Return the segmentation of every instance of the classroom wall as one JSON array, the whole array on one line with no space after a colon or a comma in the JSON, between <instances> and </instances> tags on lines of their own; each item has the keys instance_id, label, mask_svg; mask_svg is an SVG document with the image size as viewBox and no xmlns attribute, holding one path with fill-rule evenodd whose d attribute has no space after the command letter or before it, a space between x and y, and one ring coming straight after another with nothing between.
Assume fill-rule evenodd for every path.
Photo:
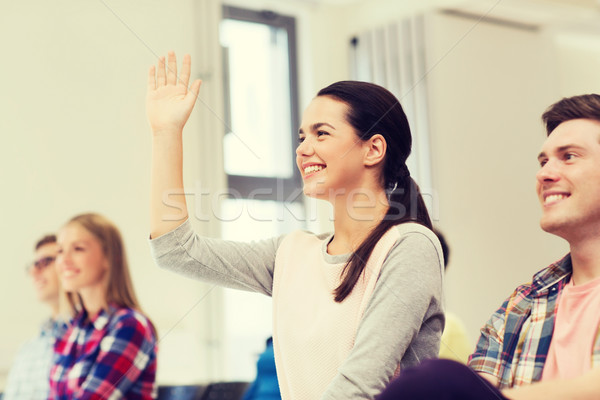
<instances>
[{"instance_id":1,"label":"classroom wall","mask_svg":"<svg viewBox=\"0 0 600 400\"><path fill-rule=\"evenodd\" d=\"M220 375L215 341L219 333L219 297L207 286L163 272L153 265L147 245L150 141L144 110L146 71L158 56L173 48L179 55L189 51L195 58L193 75L205 78L202 97L207 106L195 111L186 130L186 181L189 187L204 181L216 188L223 184L222 174L213 174L220 160L220 59L215 49L219 2L215 0L92 2L30 0L3 5L0 15L0 34L5 61L0 73L0 130L4 144L0 149L0 170L2 181L0 242L6 259L0 277L0 318L5 325L0 337L0 377L4 375L20 343L35 334L47 310L32 299L33 291L22 270L33 254L32 245L39 236L57 229L73 214L91 210L101 212L116 222L124 234L135 285L142 304L160 330L159 379L164 382L189 382L207 380ZM538 117L547 105L565 95L600 90L600 78L597 74L600 52L598 33L546 30L530 31L454 17L435 12L442 2L365 0L348 5L319 5L312 2L231 0L227 3L273 9L299 17L300 102L303 108L318 89L335 80L348 79L348 40L356 33L418 11L428 11L427 27L432 153L432 173L439 206L437 223L446 234L453 251L447 279L447 307L462 317L474 342L479 327L514 286L566 251L564 243L538 229L539 211L533 189L537 152L545 136ZM218 236L218 229L210 222L194 221L197 229ZM332 226L325 216L314 230L327 230Z\"/></svg>"},{"instance_id":2,"label":"classroom wall","mask_svg":"<svg viewBox=\"0 0 600 400\"><path fill-rule=\"evenodd\" d=\"M77 213L92 211L103 213L120 227L126 244L135 287L142 306L157 325L160 338L159 379L163 381L197 381L211 376L206 369L205 335L203 310L209 303L199 301L208 289L203 285L158 269L151 260L148 244L150 134L145 114L145 97L148 67L173 48L181 57L186 51L195 55L193 77L205 76L204 102L212 87L220 84L220 70L211 71L210 59L199 62L200 56L211 56L206 48L198 48L201 37L216 41L216 31L209 31L210 23L202 24L205 18L218 22L219 3L211 0L137 1L101 1L97 2L28 0L3 4L0 14L0 34L4 59L0 77L0 130L3 144L0 148L0 170L2 181L0 242L4 258L0 281L0 318L3 328L0 337L0 391L7 370L20 344L38 331L41 320L49 311L33 299L34 292L24 272L25 264L33 259L33 243L43 234L55 231L69 218ZM200 112L196 109L186 130L186 180L190 186L198 179L197 158L203 142L198 136ZM217 101L211 108L218 111L222 104ZM198 223L198 230L207 229L206 224ZM219 130L210 133L218 137Z\"/></svg>"}]
</instances>

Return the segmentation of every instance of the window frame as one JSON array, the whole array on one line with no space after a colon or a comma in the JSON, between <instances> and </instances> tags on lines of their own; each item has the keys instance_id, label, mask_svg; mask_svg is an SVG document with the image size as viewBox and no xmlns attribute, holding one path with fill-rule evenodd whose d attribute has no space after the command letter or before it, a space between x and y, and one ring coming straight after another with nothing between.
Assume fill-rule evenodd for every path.
<instances>
[{"instance_id":1,"label":"window frame","mask_svg":"<svg viewBox=\"0 0 600 400\"><path fill-rule=\"evenodd\" d=\"M299 127L299 109L297 67L296 24L294 17L287 16L268 10L259 11L224 5L222 19L230 19L263 24L273 27L285 29L287 33L288 47L289 79L291 131L290 151L292 155L291 159L295 161L295 146L297 142L297 134ZM293 161L292 167L293 175L289 178L250 176L246 175L226 174L228 188L234 190L241 199L270 200L281 202L302 202L302 191L297 189L301 187L301 176ZM224 107L226 124L230 127L231 123L229 68L227 56L227 51L223 51L224 79ZM256 188L263 189L257 194Z\"/></svg>"}]
</instances>

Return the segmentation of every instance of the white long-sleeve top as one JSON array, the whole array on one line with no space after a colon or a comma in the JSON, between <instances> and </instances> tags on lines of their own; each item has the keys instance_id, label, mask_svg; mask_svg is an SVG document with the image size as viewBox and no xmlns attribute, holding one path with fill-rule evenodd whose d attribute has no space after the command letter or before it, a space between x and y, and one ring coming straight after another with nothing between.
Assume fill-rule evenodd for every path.
<instances>
[{"instance_id":1,"label":"white long-sleeve top","mask_svg":"<svg viewBox=\"0 0 600 400\"><path fill-rule=\"evenodd\" d=\"M278 376L283 399L372 399L384 389L396 373L425 359L437 357L443 324L442 297L443 261L441 249L435 233L416 223L404 223L393 228L381 238L369 260L364 274L350 296L340 303L334 301L332 292L340 282L340 273L350 255L329 255L326 248L333 235L316 235L299 231L281 237L248 243L226 241L201 237L194 233L187 221L173 231L150 241L152 253L158 265L190 277L232 288L254 291L273 296L274 328L274 346Z\"/></svg>"}]
</instances>

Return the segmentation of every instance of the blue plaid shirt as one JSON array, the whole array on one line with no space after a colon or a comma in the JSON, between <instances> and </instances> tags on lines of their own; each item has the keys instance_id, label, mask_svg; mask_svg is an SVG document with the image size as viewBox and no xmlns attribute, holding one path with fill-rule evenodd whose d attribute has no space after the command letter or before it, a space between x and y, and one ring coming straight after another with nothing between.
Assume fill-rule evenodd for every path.
<instances>
[{"instance_id":1,"label":"blue plaid shirt","mask_svg":"<svg viewBox=\"0 0 600 400\"><path fill-rule=\"evenodd\" d=\"M571 256L567 256L534 275L532 282L518 287L494 314L482 329L475 353L470 356L469 366L477 371L490 374L498 378L500 389L516 386L526 385L541 380L543 368L546 360L552 338L559 295L570 279L572 271ZM598 334L591 355L592 367L600 365L600 340Z\"/></svg>"},{"instance_id":2,"label":"blue plaid shirt","mask_svg":"<svg viewBox=\"0 0 600 400\"><path fill-rule=\"evenodd\" d=\"M47 398L49 390L49 375L54 353L53 349L55 338L62 336L67 328L65 323L49 319L42 324L40 335L24 344L20 349L12 365L8 376L3 399L6 400L38 400Z\"/></svg>"}]
</instances>

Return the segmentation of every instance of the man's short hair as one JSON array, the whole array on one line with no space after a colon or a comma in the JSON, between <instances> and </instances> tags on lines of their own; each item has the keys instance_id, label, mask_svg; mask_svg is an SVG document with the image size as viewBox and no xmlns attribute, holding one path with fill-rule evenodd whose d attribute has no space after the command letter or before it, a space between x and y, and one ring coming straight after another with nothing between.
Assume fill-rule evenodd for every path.
<instances>
[{"instance_id":1,"label":"man's short hair","mask_svg":"<svg viewBox=\"0 0 600 400\"><path fill-rule=\"evenodd\" d=\"M57 241L56 235L52 234L49 234L42 237L42 238L38 240L35 246L35 250L37 250L41 247L47 244L56 243Z\"/></svg>"},{"instance_id":2,"label":"man's short hair","mask_svg":"<svg viewBox=\"0 0 600 400\"><path fill-rule=\"evenodd\" d=\"M563 122L575 119L590 119L600 121L600 95L596 94L587 94L585 95L575 96L563 99L553 104L546 110L542 116L542 120L546 127L548 137L554 129Z\"/></svg>"}]
</instances>

